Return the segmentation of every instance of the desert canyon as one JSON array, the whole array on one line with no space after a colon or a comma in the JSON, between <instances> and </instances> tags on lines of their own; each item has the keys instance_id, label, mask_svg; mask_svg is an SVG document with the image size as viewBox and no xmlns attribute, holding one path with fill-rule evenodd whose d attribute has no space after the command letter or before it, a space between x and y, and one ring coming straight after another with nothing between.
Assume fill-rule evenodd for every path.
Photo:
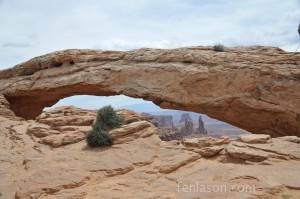
<instances>
[{"instance_id":1,"label":"desert canyon","mask_svg":"<svg viewBox=\"0 0 300 199\"><path fill-rule=\"evenodd\" d=\"M161 198L165 199L182 198L200 198L275 199L300 198L300 53L290 53L274 47L251 46L226 48L226 52L214 52L211 47L190 47L174 49L143 49L127 51L71 50L59 51L37 57L8 69L0 71L0 154L0 198L60 198L64 199L87 198ZM192 111L201 113L244 129L252 133L235 138L222 137L218 138L207 137L162 141L157 134L158 128L143 116L130 110L116 110L125 120L124 126L108 132L116 138L112 147L96 148L88 148L84 137L91 129L96 116L96 111L82 109L71 106L60 107L44 112L44 108L54 105L59 99L80 94L103 96L108 96L122 94L151 101L163 108ZM223 191L202 190L210 186L223 187ZM199 118L199 130L202 122ZM244 191L245 186L250 189Z\"/></svg>"}]
</instances>

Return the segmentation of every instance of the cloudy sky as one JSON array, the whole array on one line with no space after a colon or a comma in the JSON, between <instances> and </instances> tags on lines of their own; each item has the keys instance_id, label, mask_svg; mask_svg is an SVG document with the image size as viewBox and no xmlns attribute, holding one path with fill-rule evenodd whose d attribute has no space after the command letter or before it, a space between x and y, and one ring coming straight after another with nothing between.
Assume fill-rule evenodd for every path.
<instances>
[{"instance_id":1,"label":"cloudy sky","mask_svg":"<svg viewBox=\"0 0 300 199\"><path fill-rule=\"evenodd\" d=\"M210 45L217 43L222 43L227 46L260 45L276 46L288 51L295 51L300 40L297 30L300 18L300 0L111 0L107 1L101 0L53 0L49 1L33 0L0 0L0 70L10 67L34 57L54 51L71 48L114 50L128 50L142 47L171 48L185 46Z\"/></svg>"}]
</instances>

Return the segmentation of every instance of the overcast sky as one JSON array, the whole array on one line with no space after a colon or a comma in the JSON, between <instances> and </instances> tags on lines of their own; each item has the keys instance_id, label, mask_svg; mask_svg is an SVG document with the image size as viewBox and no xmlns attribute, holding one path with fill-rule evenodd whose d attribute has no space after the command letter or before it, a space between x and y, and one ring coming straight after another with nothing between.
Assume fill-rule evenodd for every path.
<instances>
[{"instance_id":1,"label":"overcast sky","mask_svg":"<svg viewBox=\"0 0 300 199\"><path fill-rule=\"evenodd\" d=\"M213 45L217 43L222 43L227 46L259 45L276 46L288 51L295 51L300 40L297 30L300 18L300 0L108 0L87 0L83 1L75 0L52 0L48 1L36 0L0 0L0 69L8 68L34 57L54 51L73 48L112 50L127 50L144 47L165 48L171 48L184 46Z\"/></svg>"}]
</instances>

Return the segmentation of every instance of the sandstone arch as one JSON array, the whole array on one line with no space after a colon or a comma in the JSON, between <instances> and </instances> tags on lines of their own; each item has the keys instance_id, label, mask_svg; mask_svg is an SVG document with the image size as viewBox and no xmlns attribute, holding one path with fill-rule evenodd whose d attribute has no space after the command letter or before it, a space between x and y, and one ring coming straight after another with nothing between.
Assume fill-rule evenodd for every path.
<instances>
[{"instance_id":1,"label":"sandstone arch","mask_svg":"<svg viewBox=\"0 0 300 199\"><path fill-rule=\"evenodd\" d=\"M168 50L156 49L142 49L125 52L117 51L73 50L59 51L35 58L11 68L0 72L0 93L4 95L10 104L10 108L19 116L29 119L33 119L40 114L44 107L53 105L60 99L70 96L82 94L104 96L122 94L132 97L137 97L152 101L163 108L187 110L206 114L211 117L237 126L253 133L266 133L273 136L290 135L300 135L300 54L285 52L278 48L253 46L229 48L224 52L213 52L210 47L193 47Z\"/></svg>"}]
</instances>

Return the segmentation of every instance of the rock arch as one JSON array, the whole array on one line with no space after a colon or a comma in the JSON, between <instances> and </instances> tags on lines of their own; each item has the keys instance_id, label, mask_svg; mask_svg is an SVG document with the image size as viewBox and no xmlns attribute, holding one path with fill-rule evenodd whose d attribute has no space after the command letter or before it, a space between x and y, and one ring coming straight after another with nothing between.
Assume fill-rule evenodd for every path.
<instances>
[{"instance_id":1,"label":"rock arch","mask_svg":"<svg viewBox=\"0 0 300 199\"><path fill-rule=\"evenodd\" d=\"M153 101L156 104L163 108L187 110L206 114L211 117L234 125L253 133L266 133L273 136L292 135L300 135L300 54L285 52L277 48L254 46L250 47L241 47L227 48L225 52L215 52L209 47L191 47L167 50L159 49L142 49L124 52L120 51L72 50L57 51L43 56L37 57L6 70L0 71L0 93L4 95L10 104L10 109L14 111L16 115L29 119L33 119L40 114L44 107L53 105L60 99L70 96L83 94L90 95L107 96L121 94Z\"/></svg>"}]
</instances>

